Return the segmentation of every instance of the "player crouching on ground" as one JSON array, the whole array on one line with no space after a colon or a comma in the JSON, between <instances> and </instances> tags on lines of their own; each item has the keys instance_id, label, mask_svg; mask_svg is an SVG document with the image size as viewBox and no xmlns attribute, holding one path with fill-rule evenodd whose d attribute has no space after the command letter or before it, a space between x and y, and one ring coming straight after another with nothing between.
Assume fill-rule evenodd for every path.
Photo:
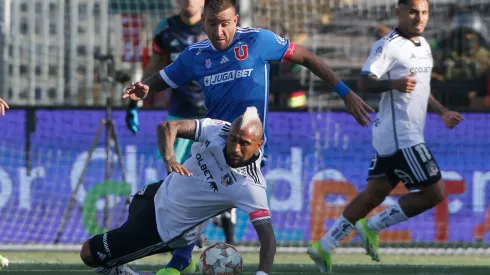
<instances>
[{"instance_id":1,"label":"player crouching on ground","mask_svg":"<svg viewBox=\"0 0 490 275\"><path fill-rule=\"evenodd\" d=\"M93 237L84 243L80 254L82 261L87 265L96 269L98 274L144 274L128 267L126 263L151 255L170 251L195 243L206 226L209 219L231 208L236 207L249 214L260 241L260 261L257 274L265 275L270 273L276 249L276 243L267 200L265 180L260 170L263 127L255 107L248 107L243 115L231 123L213 119L167 121L158 125L157 129L159 150L165 161L166 167L170 174L165 180L148 185L135 194L130 206L128 219L121 227ZM191 139L195 141L191 151L192 155L183 165L176 161L173 145L177 137ZM156 274L181 274L176 270L162 269Z\"/></svg>"}]
</instances>

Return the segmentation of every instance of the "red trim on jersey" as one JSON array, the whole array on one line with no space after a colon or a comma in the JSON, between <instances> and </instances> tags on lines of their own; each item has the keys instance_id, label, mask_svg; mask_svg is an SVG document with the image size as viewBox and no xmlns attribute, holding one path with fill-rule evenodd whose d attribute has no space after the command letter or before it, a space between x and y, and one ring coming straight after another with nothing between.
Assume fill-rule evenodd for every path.
<instances>
[{"instance_id":1,"label":"red trim on jersey","mask_svg":"<svg viewBox=\"0 0 490 275\"><path fill-rule=\"evenodd\" d=\"M292 58L293 55L296 49L296 44L291 42L290 41L288 48L285 53L283 59L287 59L285 60Z\"/></svg>"},{"instance_id":2,"label":"red trim on jersey","mask_svg":"<svg viewBox=\"0 0 490 275\"><path fill-rule=\"evenodd\" d=\"M249 214L250 219L252 222L257 219L270 218L270 212L268 210L262 209L261 210L257 210Z\"/></svg>"},{"instance_id":3,"label":"red trim on jersey","mask_svg":"<svg viewBox=\"0 0 490 275\"><path fill-rule=\"evenodd\" d=\"M166 53L164 49L160 48L156 42L154 40L152 44L152 49L154 53L163 54L165 54Z\"/></svg>"}]
</instances>

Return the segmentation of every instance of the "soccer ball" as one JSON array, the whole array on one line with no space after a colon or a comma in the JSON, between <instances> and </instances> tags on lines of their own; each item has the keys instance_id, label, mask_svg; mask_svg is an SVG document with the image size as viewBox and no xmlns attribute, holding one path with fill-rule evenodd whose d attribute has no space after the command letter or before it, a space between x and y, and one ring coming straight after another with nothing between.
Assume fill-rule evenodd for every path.
<instances>
[{"instance_id":1,"label":"soccer ball","mask_svg":"<svg viewBox=\"0 0 490 275\"><path fill-rule=\"evenodd\" d=\"M226 243L217 243L205 249L202 253L198 265L199 270L201 271L203 275L238 275L242 273L243 269L243 261L241 256L237 249L233 246Z\"/></svg>"}]
</instances>

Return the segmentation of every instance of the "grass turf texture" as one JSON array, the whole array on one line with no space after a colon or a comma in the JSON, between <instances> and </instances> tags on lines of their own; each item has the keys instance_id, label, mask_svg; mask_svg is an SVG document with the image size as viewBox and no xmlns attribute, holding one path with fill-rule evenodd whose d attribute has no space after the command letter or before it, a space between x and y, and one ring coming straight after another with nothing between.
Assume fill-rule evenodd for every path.
<instances>
[{"instance_id":1,"label":"grass turf texture","mask_svg":"<svg viewBox=\"0 0 490 275\"><path fill-rule=\"evenodd\" d=\"M449 274L457 274L486 275L490 274L490 260L488 256L464 255L382 255L382 263L372 262L368 256L360 254L334 254L334 272L338 274L434 274L438 275ZM2 270L0 275L7 274L94 274L79 261L78 253L74 252L18 252L0 251L1 255L7 257L10 261L9 267ZM273 274L319 274L306 254L276 254ZM149 271L155 271L162 267L170 258L170 254L147 257L134 262L130 264L140 270ZM258 253L242 253L244 261L244 275L255 274L258 258ZM200 254L194 254L196 260Z\"/></svg>"}]
</instances>

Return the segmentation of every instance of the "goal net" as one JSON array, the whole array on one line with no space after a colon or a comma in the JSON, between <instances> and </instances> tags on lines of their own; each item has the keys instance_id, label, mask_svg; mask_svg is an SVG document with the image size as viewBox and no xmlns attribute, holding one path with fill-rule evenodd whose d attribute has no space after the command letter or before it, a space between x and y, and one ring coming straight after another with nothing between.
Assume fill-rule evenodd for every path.
<instances>
[{"instance_id":1,"label":"goal net","mask_svg":"<svg viewBox=\"0 0 490 275\"><path fill-rule=\"evenodd\" d=\"M56 107L65 107L11 110L0 121L3 135L0 144L0 249L76 249L90 236L118 226L127 214L126 197L165 175L164 165L157 153L154 126L165 118L167 112L160 110L140 111L141 131L135 136L124 127L124 110L116 110L112 113L120 143L110 140L106 149L104 127L98 140L95 135L106 112L100 109L66 109L67 106L103 106L109 90L115 89L114 105L123 105L117 91L122 91L122 83L108 83L98 58L111 54L116 68L129 74L134 82L141 77L142 67L151 53L152 32L162 18L178 13L173 0L0 0L2 29L0 44L1 57L0 78L7 88L0 90L0 95L13 104ZM304 69L284 64L278 76L297 80L303 88L308 112L272 112L269 116L269 134L270 158L264 173L268 183L269 200L279 251L304 251L308 243L321 238L348 203L365 188L367 171L372 155L370 130L359 127L349 114L336 110L344 104L324 83ZM488 152L490 137L489 113L468 113L462 125L451 132L444 128L439 118L432 114L428 116L426 131L427 142L438 159L446 184L447 199L434 209L381 232L383 247L403 248L402 252L421 253L421 248L438 253L457 252L462 248L473 247L464 252L489 253L490 229L490 161ZM318 54L352 87L372 44L379 35L395 26L394 1L372 0L255 0L239 1L242 19L255 27L269 28ZM426 37L435 43L450 30L450 4L458 1L431 0L432 15ZM237 210L235 240L242 248L256 251L258 240L246 214ZM464 1L463 8L480 12L484 25L488 25L488 1ZM385 208L407 192L400 184L373 214ZM224 241L222 230L210 223L205 232L210 242ZM353 234L343 242L344 251L359 252L359 238ZM365 97L370 104L376 105L378 98ZM122 153L122 166L116 153L119 147ZM489 35L481 28L482 36Z\"/></svg>"}]
</instances>

